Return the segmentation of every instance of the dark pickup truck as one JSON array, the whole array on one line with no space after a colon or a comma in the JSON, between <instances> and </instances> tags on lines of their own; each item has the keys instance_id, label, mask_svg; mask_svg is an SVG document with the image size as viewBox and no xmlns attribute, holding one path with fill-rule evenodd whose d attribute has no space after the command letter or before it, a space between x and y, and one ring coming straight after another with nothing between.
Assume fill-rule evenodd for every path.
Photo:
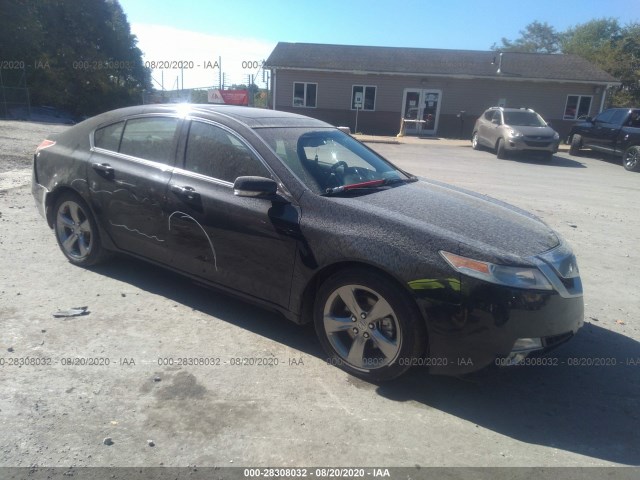
<instances>
[{"instance_id":1,"label":"dark pickup truck","mask_svg":"<svg viewBox=\"0 0 640 480\"><path fill-rule=\"evenodd\" d=\"M589 148L593 150L617 156L622 158L622 163L626 170L633 171L640 171L640 108L614 108L605 110L592 119L588 117L584 122L574 125L571 130L568 139L570 146L569 154L578 155L581 148Z\"/></svg>"}]
</instances>

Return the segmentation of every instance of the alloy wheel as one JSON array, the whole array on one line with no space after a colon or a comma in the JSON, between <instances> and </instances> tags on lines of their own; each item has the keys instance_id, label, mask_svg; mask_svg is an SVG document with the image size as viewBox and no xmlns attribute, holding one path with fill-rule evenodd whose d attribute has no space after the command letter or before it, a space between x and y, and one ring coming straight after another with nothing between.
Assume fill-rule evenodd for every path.
<instances>
[{"instance_id":1,"label":"alloy wheel","mask_svg":"<svg viewBox=\"0 0 640 480\"><path fill-rule=\"evenodd\" d=\"M402 348L402 334L397 316L390 304L382 295L367 287L360 285L348 284L336 289L326 300L323 312L324 327L328 341L342 360L353 368L371 370L385 367L394 362Z\"/></svg>"},{"instance_id":2,"label":"alloy wheel","mask_svg":"<svg viewBox=\"0 0 640 480\"><path fill-rule=\"evenodd\" d=\"M72 200L67 200L59 205L56 217L56 233L58 237L60 245L67 256L75 260L80 261L84 260L91 254L94 237L89 219L86 213L80 205Z\"/></svg>"},{"instance_id":3,"label":"alloy wheel","mask_svg":"<svg viewBox=\"0 0 640 480\"><path fill-rule=\"evenodd\" d=\"M636 171L640 166L640 149L637 147L631 147L625 153L623 161L625 169L631 171Z\"/></svg>"}]
</instances>

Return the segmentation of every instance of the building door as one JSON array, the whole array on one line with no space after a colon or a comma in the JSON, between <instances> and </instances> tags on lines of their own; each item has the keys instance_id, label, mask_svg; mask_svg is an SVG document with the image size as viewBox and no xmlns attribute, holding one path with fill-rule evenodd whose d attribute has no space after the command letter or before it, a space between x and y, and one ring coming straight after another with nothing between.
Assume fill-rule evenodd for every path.
<instances>
[{"instance_id":1,"label":"building door","mask_svg":"<svg viewBox=\"0 0 640 480\"><path fill-rule=\"evenodd\" d=\"M440 108L442 93L440 90L421 89L405 89L403 97L403 103L402 118L405 119L405 133L409 135L435 135L437 130Z\"/></svg>"}]
</instances>

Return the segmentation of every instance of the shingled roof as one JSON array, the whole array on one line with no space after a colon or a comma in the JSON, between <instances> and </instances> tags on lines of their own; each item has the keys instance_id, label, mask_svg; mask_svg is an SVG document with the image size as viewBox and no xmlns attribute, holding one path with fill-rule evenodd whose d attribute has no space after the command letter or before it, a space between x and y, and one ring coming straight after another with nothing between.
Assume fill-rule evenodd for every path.
<instances>
[{"instance_id":1,"label":"shingled roof","mask_svg":"<svg viewBox=\"0 0 640 480\"><path fill-rule=\"evenodd\" d=\"M433 75L468 77L504 78L597 83L620 83L615 78L579 56L573 55L505 52L503 55L501 73L497 73L500 52L485 51L359 46L279 42L267 60L266 68L278 68L344 72L358 72L382 74Z\"/></svg>"}]
</instances>

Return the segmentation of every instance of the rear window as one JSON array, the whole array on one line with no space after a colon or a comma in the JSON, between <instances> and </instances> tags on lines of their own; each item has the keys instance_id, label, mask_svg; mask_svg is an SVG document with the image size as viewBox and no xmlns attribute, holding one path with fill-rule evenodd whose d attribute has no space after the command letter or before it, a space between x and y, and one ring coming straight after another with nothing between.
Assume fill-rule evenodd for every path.
<instances>
[{"instance_id":1,"label":"rear window","mask_svg":"<svg viewBox=\"0 0 640 480\"><path fill-rule=\"evenodd\" d=\"M103 149L118 152L122 131L124 126L124 122L119 122L96 130L94 134L94 146Z\"/></svg>"}]
</instances>

